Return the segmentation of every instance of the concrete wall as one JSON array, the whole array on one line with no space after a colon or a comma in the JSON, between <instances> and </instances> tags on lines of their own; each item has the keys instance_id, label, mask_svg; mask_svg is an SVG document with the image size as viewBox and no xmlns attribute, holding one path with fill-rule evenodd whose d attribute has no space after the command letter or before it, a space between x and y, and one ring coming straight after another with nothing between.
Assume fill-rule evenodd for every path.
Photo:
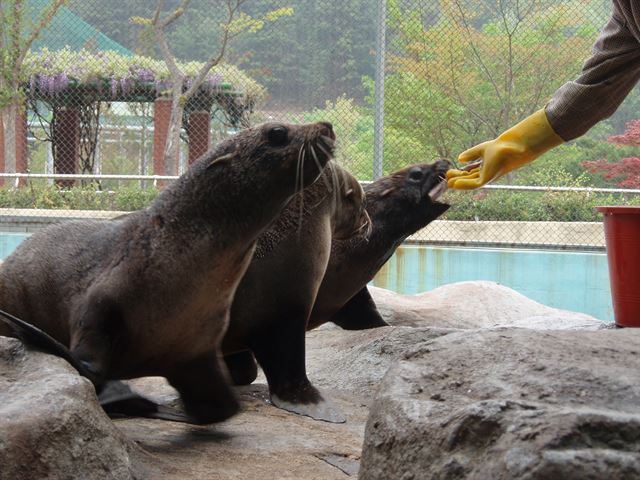
<instances>
[{"instance_id":1,"label":"concrete wall","mask_svg":"<svg viewBox=\"0 0 640 480\"><path fill-rule=\"evenodd\" d=\"M466 245L479 245L549 247L604 249L605 244L603 222L522 222L500 221L435 221L409 238L409 242Z\"/></svg>"}]
</instances>

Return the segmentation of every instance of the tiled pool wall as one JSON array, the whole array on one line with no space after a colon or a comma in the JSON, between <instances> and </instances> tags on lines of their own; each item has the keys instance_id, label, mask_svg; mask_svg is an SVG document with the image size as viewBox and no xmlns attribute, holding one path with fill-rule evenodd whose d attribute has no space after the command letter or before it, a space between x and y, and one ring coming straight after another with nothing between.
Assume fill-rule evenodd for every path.
<instances>
[{"instance_id":1,"label":"tiled pool wall","mask_svg":"<svg viewBox=\"0 0 640 480\"><path fill-rule=\"evenodd\" d=\"M430 290L445 284L473 280L485 280L494 281L511 288L538 302L552 307L585 313L605 321L613 321L613 314L606 253L510 249L455 248L405 245L399 248L391 259L379 272L372 283L377 286L406 294L414 294Z\"/></svg>"}]
</instances>

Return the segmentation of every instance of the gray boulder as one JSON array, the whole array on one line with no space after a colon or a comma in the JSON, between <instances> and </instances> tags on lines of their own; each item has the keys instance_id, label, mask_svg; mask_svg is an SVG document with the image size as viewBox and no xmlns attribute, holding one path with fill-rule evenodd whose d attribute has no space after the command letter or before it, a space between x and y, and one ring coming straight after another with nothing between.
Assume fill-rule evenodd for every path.
<instances>
[{"instance_id":1,"label":"gray boulder","mask_svg":"<svg viewBox=\"0 0 640 480\"><path fill-rule=\"evenodd\" d=\"M496 329L456 332L423 342L387 372L373 403L367 423L359 479L565 479L570 480L640 478L640 330L564 331L540 331L521 329Z\"/></svg>"},{"instance_id":2,"label":"gray boulder","mask_svg":"<svg viewBox=\"0 0 640 480\"><path fill-rule=\"evenodd\" d=\"M540 304L509 288L494 282L483 281L456 283L445 285L428 292L416 295L402 295L381 288L369 287L371 293L383 318L392 325L453 328L464 329L487 328L507 326L540 329L587 329L594 330L604 328L608 324L586 314L557 309Z\"/></svg>"},{"instance_id":3,"label":"gray boulder","mask_svg":"<svg viewBox=\"0 0 640 480\"><path fill-rule=\"evenodd\" d=\"M44 478L55 479L129 479L135 476L130 455L131 446L98 405L93 386L64 361L59 358L37 352L28 351L19 340L4 337L0 337L0 479L13 480Z\"/></svg>"},{"instance_id":4,"label":"gray boulder","mask_svg":"<svg viewBox=\"0 0 640 480\"><path fill-rule=\"evenodd\" d=\"M415 346L457 330L438 328L385 327L359 331L349 331L331 327L324 327L307 334L306 346L307 372L311 381L318 387L345 392L367 400L371 398L390 366L402 358L406 351L412 350Z\"/></svg>"}]
</instances>

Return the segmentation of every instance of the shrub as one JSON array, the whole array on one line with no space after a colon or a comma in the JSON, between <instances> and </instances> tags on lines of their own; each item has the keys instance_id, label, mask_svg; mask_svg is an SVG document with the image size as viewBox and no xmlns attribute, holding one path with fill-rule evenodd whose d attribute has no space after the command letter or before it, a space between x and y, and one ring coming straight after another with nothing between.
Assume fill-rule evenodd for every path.
<instances>
[{"instance_id":1,"label":"shrub","mask_svg":"<svg viewBox=\"0 0 640 480\"><path fill-rule=\"evenodd\" d=\"M106 210L131 211L140 209L149 204L158 193L155 188L145 189L134 187L127 187L112 191L99 191L94 185L74 187L67 189L61 189L55 186L44 186L31 184L17 189L4 187L0 189L0 208L24 208L78 210Z\"/></svg>"}]
</instances>

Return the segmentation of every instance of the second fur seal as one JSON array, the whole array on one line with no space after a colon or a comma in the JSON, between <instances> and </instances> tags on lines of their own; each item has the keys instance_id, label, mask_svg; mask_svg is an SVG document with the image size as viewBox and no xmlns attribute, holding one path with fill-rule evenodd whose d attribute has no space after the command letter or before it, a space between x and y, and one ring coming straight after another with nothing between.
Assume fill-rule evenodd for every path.
<instances>
[{"instance_id":1,"label":"second fur seal","mask_svg":"<svg viewBox=\"0 0 640 480\"><path fill-rule=\"evenodd\" d=\"M195 162L188 171L163 191L148 208L112 221L70 221L44 229L25 240L0 268L0 308L37 327L69 349L99 392L109 380L158 375L166 377L180 394L188 416L197 424L225 420L240 408L227 382L225 369L219 362L219 348L235 290L251 259L258 236L273 221L295 193L316 180L332 152L335 136L329 123L301 125L267 124L238 133ZM9 327L0 323L0 336L14 333Z\"/></svg>"},{"instance_id":2,"label":"second fur seal","mask_svg":"<svg viewBox=\"0 0 640 480\"><path fill-rule=\"evenodd\" d=\"M332 239L365 238L370 228L370 221L365 209L363 189L355 178L337 164L329 162L324 171L323 177L294 198L273 225L260 236L254 258L239 286L232 306L229 327L222 344L225 359L236 384L252 383L257 374L254 355L267 377L271 400L275 406L316 419L334 422L344 422L344 416L308 380L305 367L305 333L309 316L330 257Z\"/></svg>"},{"instance_id":3,"label":"second fur seal","mask_svg":"<svg viewBox=\"0 0 640 480\"><path fill-rule=\"evenodd\" d=\"M406 238L426 226L449 209L449 205L438 200L446 190L445 173L451 166L447 160L441 159L431 163L415 164L395 172L365 186L367 209L372 221L372 231L367 242L361 242L358 238L334 239L332 243L332 254L309 320L308 328L311 329L330 321L345 329L358 330L388 325L379 313L367 288L368 283L389 259Z\"/></svg>"}]
</instances>

